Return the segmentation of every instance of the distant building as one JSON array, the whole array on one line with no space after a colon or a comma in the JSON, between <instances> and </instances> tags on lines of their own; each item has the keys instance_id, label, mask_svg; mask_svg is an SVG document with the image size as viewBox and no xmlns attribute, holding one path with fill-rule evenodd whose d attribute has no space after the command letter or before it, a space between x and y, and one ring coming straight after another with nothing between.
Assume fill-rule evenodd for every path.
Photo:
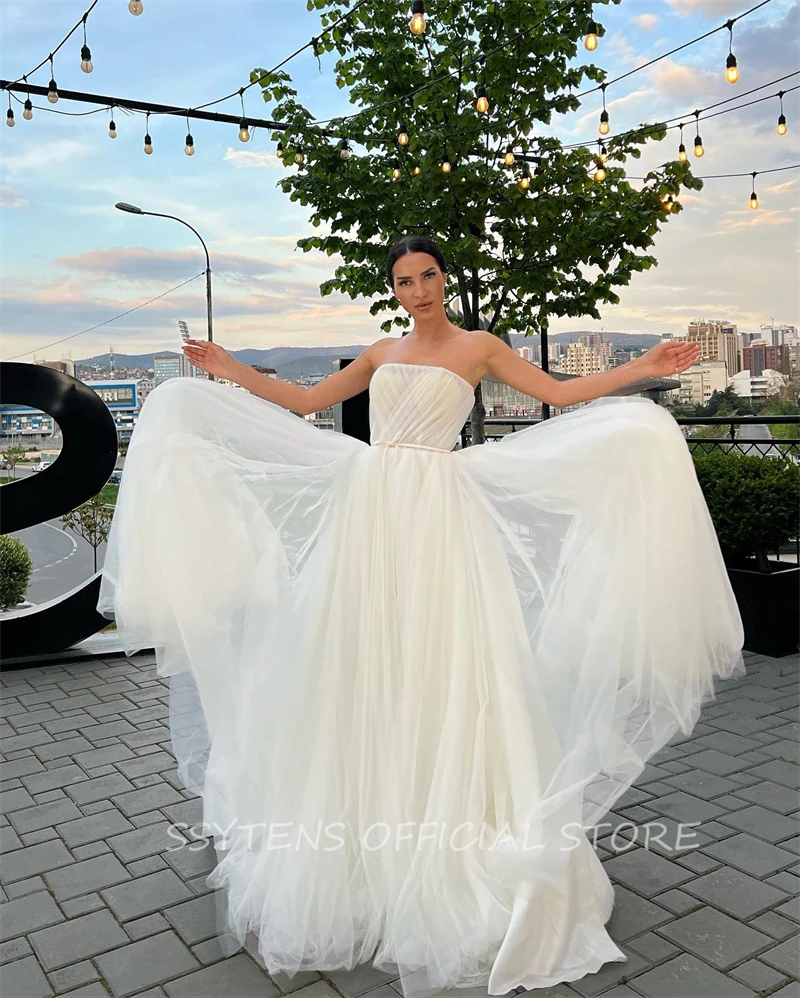
<instances>
[{"instance_id":1,"label":"distant building","mask_svg":"<svg viewBox=\"0 0 800 998\"><path fill-rule=\"evenodd\" d=\"M759 376L768 368L788 375L790 368L789 348L784 345L771 345L756 343L744 348L742 352L742 369L749 372L753 376Z\"/></svg>"},{"instance_id":2,"label":"distant building","mask_svg":"<svg viewBox=\"0 0 800 998\"><path fill-rule=\"evenodd\" d=\"M177 377L200 377L207 378L207 373L191 364L185 353L176 354L172 352L163 352L154 354L154 381L156 386L167 380Z\"/></svg>"},{"instance_id":3,"label":"distant building","mask_svg":"<svg viewBox=\"0 0 800 998\"><path fill-rule=\"evenodd\" d=\"M143 385L152 384L148 379L120 379L116 380L89 380L82 382L93 390L106 404L113 418L119 440L130 440L140 410L146 393L142 391Z\"/></svg>"},{"instance_id":4,"label":"distant building","mask_svg":"<svg viewBox=\"0 0 800 998\"><path fill-rule=\"evenodd\" d=\"M50 361L38 360L34 361L36 366L46 367L66 374L75 378L75 363L70 359L63 359L59 361Z\"/></svg>"},{"instance_id":5,"label":"distant building","mask_svg":"<svg viewBox=\"0 0 800 998\"><path fill-rule=\"evenodd\" d=\"M769 345L774 346L781 346L793 342L798 337L798 331L796 326L783 324L782 325L762 324L760 328L760 338Z\"/></svg>"},{"instance_id":6,"label":"distant building","mask_svg":"<svg viewBox=\"0 0 800 998\"><path fill-rule=\"evenodd\" d=\"M727 374L729 378L739 370L739 352L738 331L736 325L720 320L696 320L689 323L687 335L679 337L679 339L692 342L698 342L700 346L700 360L724 361L727 366Z\"/></svg>"},{"instance_id":7,"label":"distant building","mask_svg":"<svg viewBox=\"0 0 800 998\"><path fill-rule=\"evenodd\" d=\"M579 342L569 343L564 357L561 363L561 372L581 376L602 372L607 369L607 361L610 356L610 343L602 341L602 334L589 334L582 336Z\"/></svg>"},{"instance_id":8,"label":"distant building","mask_svg":"<svg viewBox=\"0 0 800 998\"><path fill-rule=\"evenodd\" d=\"M686 404L707 405L715 391L724 391L728 383L725 361L703 361L674 376L680 380L680 388L665 393L666 398Z\"/></svg>"},{"instance_id":9,"label":"distant building","mask_svg":"<svg viewBox=\"0 0 800 998\"><path fill-rule=\"evenodd\" d=\"M756 376L745 370L732 377L729 382L738 395L756 400L765 398L778 392L786 383L786 375L766 368L760 375Z\"/></svg>"}]
</instances>

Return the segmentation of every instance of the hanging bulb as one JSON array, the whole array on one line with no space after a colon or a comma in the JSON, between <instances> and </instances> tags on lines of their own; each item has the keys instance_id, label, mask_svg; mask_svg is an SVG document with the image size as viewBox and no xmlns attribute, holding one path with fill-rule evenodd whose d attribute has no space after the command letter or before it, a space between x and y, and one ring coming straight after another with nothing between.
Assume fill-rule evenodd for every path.
<instances>
[{"instance_id":1,"label":"hanging bulb","mask_svg":"<svg viewBox=\"0 0 800 998\"><path fill-rule=\"evenodd\" d=\"M674 205L674 200L672 195L668 195L666 199L662 203L663 209L666 213L671 213L673 209Z\"/></svg>"},{"instance_id":2,"label":"hanging bulb","mask_svg":"<svg viewBox=\"0 0 800 998\"><path fill-rule=\"evenodd\" d=\"M525 191L529 189L531 180L526 164L526 168L525 172L518 182L517 186L520 190Z\"/></svg>"},{"instance_id":3,"label":"hanging bulb","mask_svg":"<svg viewBox=\"0 0 800 998\"><path fill-rule=\"evenodd\" d=\"M515 158L511 144L507 148L504 158L505 165L512 166L515 162Z\"/></svg>"},{"instance_id":4,"label":"hanging bulb","mask_svg":"<svg viewBox=\"0 0 800 998\"><path fill-rule=\"evenodd\" d=\"M702 140L699 134L697 134L694 141L694 155L699 158L703 156L705 151L702 142Z\"/></svg>"},{"instance_id":5,"label":"hanging bulb","mask_svg":"<svg viewBox=\"0 0 800 998\"><path fill-rule=\"evenodd\" d=\"M153 148L151 136L148 132L144 138L144 150L145 154L150 155L153 153Z\"/></svg>"},{"instance_id":6,"label":"hanging bulb","mask_svg":"<svg viewBox=\"0 0 800 998\"><path fill-rule=\"evenodd\" d=\"M441 164L441 171L444 173L450 173L452 169L452 165L449 160L445 158Z\"/></svg>"},{"instance_id":7,"label":"hanging bulb","mask_svg":"<svg viewBox=\"0 0 800 998\"><path fill-rule=\"evenodd\" d=\"M426 25L424 15L424 5L423 0L414 0L412 7L412 16L409 23L410 31L416 35L420 35L424 33Z\"/></svg>"},{"instance_id":8,"label":"hanging bulb","mask_svg":"<svg viewBox=\"0 0 800 998\"><path fill-rule=\"evenodd\" d=\"M598 161L597 167L594 174L594 180L598 182L602 182L606 178L607 174L602 162Z\"/></svg>"},{"instance_id":9,"label":"hanging bulb","mask_svg":"<svg viewBox=\"0 0 800 998\"><path fill-rule=\"evenodd\" d=\"M782 112L779 116L777 126L777 134L781 136L787 134L787 127L785 115Z\"/></svg>"},{"instance_id":10,"label":"hanging bulb","mask_svg":"<svg viewBox=\"0 0 800 998\"><path fill-rule=\"evenodd\" d=\"M413 170L413 175L417 175L422 172L421 171L421 167L418 165L416 165Z\"/></svg>"},{"instance_id":11,"label":"hanging bulb","mask_svg":"<svg viewBox=\"0 0 800 998\"><path fill-rule=\"evenodd\" d=\"M680 162L686 162L688 158L686 150L685 145L681 142L679 146L678 158Z\"/></svg>"},{"instance_id":12,"label":"hanging bulb","mask_svg":"<svg viewBox=\"0 0 800 998\"><path fill-rule=\"evenodd\" d=\"M755 191L753 190L750 195L749 206L752 210L758 209L759 205L758 198Z\"/></svg>"},{"instance_id":13,"label":"hanging bulb","mask_svg":"<svg viewBox=\"0 0 800 998\"><path fill-rule=\"evenodd\" d=\"M476 87L476 108L480 113L484 113L488 110L489 104L483 84L481 84Z\"/></svg>"},{"instance_id":14,"label":"hanging bulb","mask_svg":"<svg viewBox=\"0 0 800 998\"><path fill-rule=\"evenodd\" d=\"M239 131L238 136L240 141L247 142L250 140L250 135L248 122L244 118L239 121Z\"/></svg>"},{"instance_id":15,"label":"hanging bulb","mask_svg":"<svg viewBox=\"0 0 800 998\"><path fill-rule=\"evenodd\" d=\"M187 133L185 143L185 147L184 151L187 156L193 156L195 151L193 137L191 133Z\"/></svg>"},{"instance_id":16,"label":"hanging bulb","mask_svg":"<svg viewBox=\"0 0 800 998\"><path fill-rule=\"evenodd\" d=\"M610 130L609 117L607 110L604 109L601 113L600 119L599 130L600 134L605 135L609 134Z\"/></svg>"},{"instance_id":17,"label":"hanging bulb","mask_svg":"<svg viewBox=\"0 0 800 998\"><path fill-rule=\"evenodd\" d=\"M28 97L24 103L23 118L27 120L32 120L33 116L33 108L32 103Z\"/></svg>"},{"instance_id":18,"label":"hanging bulb","mask_svg":"<svg viewBox=\"0 0 800 998\"><path fill-rule=\"evenodd\" d=\"M598 47L597 24L592 20L590 20L587 25L585 41L584 42L585 48L589 51L595 51Z\"/></svg>"},{"instance_id":19,"label":"hanging bulb","mask_svg":"<svg viewBox=\"0 0 800 998\"><path fill-rule=\"evenodd\" d=\"M401 171L399 163L397 159L394 159L393 162L392 175L392 179L395 180L399 179L401 175Z\"/></svg>"},{"instance_id":20,"label":"hanging bulb","mask_svg":"<svg viewBox=\"0 0 800 998\"><path fill-rule=\"evenodd\" d=\"M283 159L284 151L281 139L279 140L276 150L276 154L279 158Z\"/></svg>"},{"instance_id":21,"label":"hanging bulb","mask_svg":"<svg viewBox=\"0 0 800 998\"><path fill-rule=\"evenodd\" d=\"M139 0L130 0L128 7L130 13L136 16L140 15L143 11L143 3Z\"/></svg>"},{"instance_id":22,"label":"hanging bulb","mask_svg":"<svg viewBox=\"0 0 800 998\"><path fill-rule=\"evenodd\" d=\"M460 178L460 182L462 183L466 182L466 178L463 174Z\"/></svg>"},{"instance_id":23,"label":"hanging bulb","mask_svg":"<svg viewBox=\"0 0 800 998\"><path fill-rule=\"evenodd\" d=\"M81 62L80 67L83 72L87 74L93 72L93 64L91 58L91 53L89 48L85 43L81 49Z\"/></svg>"},{"instance_id":24,"label":"hanging bulb","mask_svg":"<svg viewBox=\"0 0 800 998\"><path fill-rule=\"evenodd\" d=\"M542 175L543 174L543 170L540 163L539 165L538 162L534 170L533 175L534 177L538 177Z\"/></svg>"},{"instance_id":25,"label":"hanging bulb","mask_svg":"<svg viewBox=\"0 0 800 998\"><path fill-rule=\"evenodd\" d=\"M599 148L598 160L604 164L607 160L608 156L606 148L604 144L598 140Z\"/></svg>"},{"instance_id":26,"label":"hanging bulb","mask_svg":"<svg viewBox=\"0 0 800 998\"><path fill-rule=\"evenodd\" d=\"M727 57L726 64L726 81L734 85L740 79L740 75L736 58L732 53Z\"/></svg>"},{"instance_id":27,"label":"hanging bulb","mask_svg":"<svg viewBox=\"0 0 800 998\"><path fill-rule=\"evenodd\" d=\"M49 83L47 98L49 102L53 104L57 103L59 98L58 94L56 81L52 77Z\"/></svg>"},{"instance_id":28,"label":"hanging bulb","mask_svg":"<svg viewBox=\"0 0 800 998\"><path fill-rule=\"evenodd\" d=\"M350 158L351 152L349 145L346 138L341 140L340 147L340 155L343 160L346 160Z\"/></svg>"},{"instance_id":29,"label":"hanging bulb","mask_svg":"<svg viewBox=\"0 0 800 998\"><path fill-rule=\"evenodd\" d=\"M296 151L294 159L297 164L302 164L304 160L304 155L301 147Z\"/></svg>"},{"instance_id":30,"label":"hanging bulb","mask_svg":"<svg viewBox=\"0 0 800 998\"><path fill-rule=\"evenodd\" d=\"M397 140L399 145L404 146L408 145L409 141L409 136L407 132L407 128L406 124L401 124L400 129Z\"/></svg>"},{"instance_id":31,"label":"hanging bulb","mask_svg":"<svg viewBox=\"0 0 800 998\"><path fill-rule=\"evenodd\" d=\"M8 107L6 118L6 123L8 127L15 127L15 122L14 113L12 109Z\"/></svg>"},{"instance_id":32,"label":"hanging bulb","mask_svg":"<svg viewBox=\"0 0 800 998\"><path fill-rule=\"evenodd\" d=\"M114 139L117 137L117 132L115 123L113 119L109 123L109 130L108 132L109 138Z\"/></svg>"}]
</instances>

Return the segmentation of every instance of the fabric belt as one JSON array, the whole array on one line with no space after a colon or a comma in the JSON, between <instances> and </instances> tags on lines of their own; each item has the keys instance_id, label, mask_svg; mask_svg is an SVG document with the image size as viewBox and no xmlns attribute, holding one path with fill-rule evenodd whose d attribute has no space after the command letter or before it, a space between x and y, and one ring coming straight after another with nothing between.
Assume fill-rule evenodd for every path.
<instances>
[{"instance_id":1,"label":"fabric belt","mask_svg":"<svg viewBox=\"0 0 800 998\"><path fill-rule=\"evenodd\" d=\"M450 453L453 448L443 448L421 444L391 440L379 440L372 442L372 446L395 447L403 447L419 449L444 453Z\"/></svg>"}]
</instances>

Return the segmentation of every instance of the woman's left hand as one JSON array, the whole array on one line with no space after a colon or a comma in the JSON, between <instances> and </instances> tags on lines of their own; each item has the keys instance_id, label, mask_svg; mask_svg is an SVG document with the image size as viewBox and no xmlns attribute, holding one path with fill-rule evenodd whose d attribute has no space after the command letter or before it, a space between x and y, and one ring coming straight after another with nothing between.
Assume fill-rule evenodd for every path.
<instances>
[{"instance_id":1,"label":"woman's left hand","mask_svg":"<svg viewBox=\"0 0 800 998\"><path fill-rule=\"evenodd\" d=\"M700 350L699 343L695 341L664 341L649 350L639 359L641 363L640 369L643 377L666 377L673 376L687 369L696 363L699 358Z\"/></svg>"}]
</instances>

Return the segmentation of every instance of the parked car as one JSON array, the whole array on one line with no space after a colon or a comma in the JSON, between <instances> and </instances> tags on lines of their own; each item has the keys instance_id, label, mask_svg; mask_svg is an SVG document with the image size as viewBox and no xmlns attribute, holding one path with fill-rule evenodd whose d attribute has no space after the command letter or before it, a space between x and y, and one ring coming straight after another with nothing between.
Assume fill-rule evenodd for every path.
<instances>
[{"instance_id":1,"label":"parked car","mask_svg":"<svg viewBox=\"0 0 800 998\"><path fill-rule=\"evenodd\" d=\"M0 461L0 469L5 470L12 470L14 465L11 461Z\"/></svg>"},{"instance_id":2,"label":"parked car","mask_svg":"<svg viewBox=\"0 0 800 998\"><path fill-rule=\"evenodd\" d=\"M122 477L122 469L115 469L111 474L109 479L108 484L120 484Z\"/></svg>"},{"instance_id":3,"label":"parked car","mask_svg":"<svg viewBox=\"0 0 800 998\"><path fill-rule=\"evenodd\" d=\"M51 466L55 462L51 459L41 459L35 463L32 468L32 472L37 472L42 471Z\"/></svg>"}]
</instances>

